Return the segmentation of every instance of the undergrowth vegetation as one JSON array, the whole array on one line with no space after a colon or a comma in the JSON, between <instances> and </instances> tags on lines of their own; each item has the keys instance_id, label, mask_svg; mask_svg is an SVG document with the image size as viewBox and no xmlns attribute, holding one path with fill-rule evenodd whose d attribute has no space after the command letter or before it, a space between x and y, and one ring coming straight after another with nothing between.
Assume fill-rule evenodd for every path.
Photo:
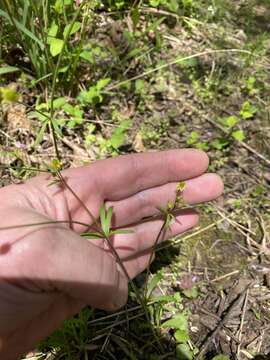
<instances>
[{"instance_id":1,"label":"undergrowth vegetation","mask_svg":"<svg viewBox=\"0 0 270 360\"><path fill-rule=\"evenodd\" d=\"M107 0L0 0L0 172L2 185L26 179L41 170L50 172L57 181L63 181L61 170L69 166L78 166L98 159L127 153L178 147L195 147L209 152L211 159L210 171L218 171L224 178L226 185L225 196L216 204L205 206L202 227L180 239L174 239L162 248L162 253L144 276L139 277L130 287L130 299L126 309L111 315L88 308L72 319L39 346L32 359L166 359L193 360L259 359L258 354L269 356L270 339L266 332L270 314L269 299L270 289L265 275L269 273L269 257L265 249L269 246L270 118L269 96L270 82L269 1L213 0ZM110 239L112 210L101 208L100 227L94 236ZM226 317L241 291L236 287L248 278L252 289L242 286L248 306L242 307L236 317ZM161 209L165 228L169 225L178 204L168 204L167 209ZM178 190L180 198L185 184L180 182ZM253 324L254 330L251 335L247 322ZM258 297L257 288L266 296Z\"/></svg>"}]
</instances>

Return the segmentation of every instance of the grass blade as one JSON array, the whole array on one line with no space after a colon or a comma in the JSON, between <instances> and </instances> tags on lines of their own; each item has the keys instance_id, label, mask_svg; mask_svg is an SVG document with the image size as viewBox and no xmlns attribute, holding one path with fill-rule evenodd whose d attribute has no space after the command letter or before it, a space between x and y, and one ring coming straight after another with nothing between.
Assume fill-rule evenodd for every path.
<instances>
[{"instance_id":1,"label":"grass blade","mask_svg":"<svg viewBox=\"0 0 270 360\"><path fill-rule=\"evenodd\" d=\"M0 76L6 74L18 71L20 70L19 68L11 66L7 66L3 67L0 67Z\"/></svg>"},{"instance_id":2,"label":"grass blade","mask_svg":"<svg viewBox=\"0 0 270 360\"><path fill-rule=\"evenodd\" d=\"M44 50L45 47L43 43L37 38L35 34L30 31L21 23L17 20L13 18L13 21L17 28L19 30L25 34L28 37L34 41L39 45L42 50ZM4 11L0 9L0 16L12 22L10 16Z\"/></svg>"}]
</instances>

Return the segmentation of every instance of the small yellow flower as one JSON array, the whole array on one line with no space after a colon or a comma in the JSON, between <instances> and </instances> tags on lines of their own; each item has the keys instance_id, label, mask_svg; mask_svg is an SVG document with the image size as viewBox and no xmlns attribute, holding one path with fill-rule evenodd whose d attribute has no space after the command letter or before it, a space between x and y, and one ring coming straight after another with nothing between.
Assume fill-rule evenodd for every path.
<instances>
[{"instance_id":1,"label":"small yellow flower","mask_svg":"<svg viewBox=\"0 0 270 360\"><path fill-rule=\"evenodd\" d=\"M51 169L54 171L60 171L62 169L62 165L60 161L57 159L53 159L51 163Z\"/></svg>"},{"instance_id":2,"label":"small yellow flower","mask_svg":"<svg viewBox=\"0 0 270 360\"><path fill-rule=\"evenodd\" d=\"M183 193L182 192L184 191L186 187L186 183L183 181L182 181L178 183L177 186L177 192Z\"/></svg>"}]
</instances>

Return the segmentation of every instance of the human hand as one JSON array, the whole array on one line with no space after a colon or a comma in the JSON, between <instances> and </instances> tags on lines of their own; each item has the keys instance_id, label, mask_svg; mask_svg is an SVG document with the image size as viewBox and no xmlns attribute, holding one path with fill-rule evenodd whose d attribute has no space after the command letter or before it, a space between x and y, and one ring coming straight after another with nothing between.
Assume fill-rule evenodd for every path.
<instances>
[{"instance_id":1,"label":"human hand","mask_svg":"<svg viewBox=\"0 0 270 360\"><path fill-rule=\"evenodd\" d=\"M52 179L48 174L31 179L24 184L12 185L0 189L0 270L0 357L4 360L13 360L47 336L67 318L73 315L86 305L108 310L115 310L126 304L128 280L103 241L88 241L78 235L87 229L83 225L75 224L75 221L91 225L92 221L82 203L65 187L58 185L47 186ZM142 219L158 214L158 206L164 206L175 197L177 184L181 179L187 182L182 198L189 204L194 204L215 199L223 192L223 184L219 177L213 174L204 174L208 166L208 158L204 153L194 150L173 150L164 152L130 155L96 162L88 166L63 171L62 175L68 185L98 220L101 205L105 202L114 209L114 226L134 230L129 234L117 234L112 240L113 245L122 261L130 277L133 278L147 267L151 254L151 250L163 221L156 218L142 223ZM198 221L198 214L192 210L182 210L165 235L165 239L181 233L195 226ZM40 225L17 227L19 225L44 223Z\"/></svg>"}]
</instances>

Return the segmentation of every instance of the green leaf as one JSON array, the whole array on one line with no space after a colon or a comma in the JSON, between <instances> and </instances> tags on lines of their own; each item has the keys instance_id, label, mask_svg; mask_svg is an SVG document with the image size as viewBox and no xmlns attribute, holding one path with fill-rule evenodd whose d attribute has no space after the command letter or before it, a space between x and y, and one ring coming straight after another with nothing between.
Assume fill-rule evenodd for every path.
<instances>
[{"instance_id":1,"label":"green leaf","mask_svg":"<svg viewBox=\"0 0 270 360\"><path fill-rule=\"evenodd\" d=\"M104 230L103 227L106 227L106 209L105 204L103 204L100 209L100 220L103 231Z\"/></svg>"},{"instance_id":2,"label":"green leaf","mask_svg":"<svg viewBox=\"0 0 270 360\"><path fill-rule=\"evenodd\" d=\"M238 131L234 131L232 134L232 136L235 140L239 141L243 141L245 138L244 132L241 130L236 130Z\"/></svg>"},{"instance_id":3,"label":"green leaf","mask_svg":"<svg viewBox=\"0 0 270 360\"><path fill-rule=\"evenodd\" d=\"M100 209L100 218L101 226L105 236L108 237L110 236L111 221L112 219L113 211L113 207L111 207L107 210L105 206L105 204L103 204Z\"/></svg>"},{"instance_id":4,"label":"green leaf","mask_svg":"<svg viewBox=\"0 0 270 360\"><path fill-rule=\"evenodd\" d=\"M53 57L54 57L60 54L63 48L64 44L64 40L56 38L52 38L50 42L50 52Z\"/></svg>"},{"instance_id":5,"label":"green leaf","mask_svg":"<svg viewBox=\"0 0 270 360\"><path fill-rule=\"evenodd\" d=\"M162 325L163 328L172 328L178 330L182 330L187 331L188 327L188 323L187 316L186 314L180 314L164 322Z\"/></svg>"},{"instance_id":6,"label":"green leaf","mask_svg":"<svg viewBox=\"0 0 270 360\"><path fill-rule=\"evenodd\" d=\"M194 356L193 357L193 352L192 352L187 344L178 344L176 348L176 355L178 360L192 360Z\"/></svg>"},{"instance_id":7,"label":"green leaf","mask_svg":"<svg viewBox=\"0 0 270 360\"><path fill-rule=\"evenodd\" d=\"M0 100L4 101L5 102L14 102L18 100L19 95L16 90L16 89L10 86L8 87L6 87L0 88Z\"/></svg>"},{"instance_id":8,"label":"green leaf","mask_svg":"<svg viewBox=\"0 0 270 360\"><path fill-rule=\"evenodd\" d=\"M56 0L54 5L54 9L57 13L62 14L65 6L70 5L72 4L73 0Z\"/></svg>"},{"instance_id":9,"label":"green leaf","mask_svg":"<svg viewBox=\"0 0 270 360\"><path fill-rule=\"evenodd\" d=\"M72 26L71 28L71 24L67 25L64 30L63 35L64 38L66 38L69 33L69 37L70 36L74 34L79 31L81 27L81 23L79 22L75 22Z\"/></svg>"},{"instance_id":10,"label":"green leaf","mask_svg":"<svg viewBox=\"0 0 270 360\"><path fill-rule=\"evenodd\" d=\"M197 298L199 296L199 292L197 287L195 286L190 289L187 289L182 291L184 295L188 298L193 299Z\"/></svg>"},{"instance_id":11,"label":"green leaf","mask_svg":"<svg viewBox=\"0 0 270 360\"><path fill-rule=\"evenodd\" d=\"M63 106L63 110L68 114L74 116L75 112L75 109L74 108L71 104L67 103Z\"/></svg>"},{"instance_id":12,"label":"green leaf","mask_svg":"<svg viewBox=\"0 0 270 360\"><path fill-rule=\"evenodd\" d=\"M89 239L99 239L101 238L102 240L103 236L99 233L95 232L91 233L85 233L81 234L81 238L82 237Z\"/></svg>"},{"instance_id":13,"label":"green leaf","mask_svg":"<svg viewBox=\"0 0 270 360\"><path fill-rule=\"evenodd\" d=\"M255 115L258 110L255 106L254 106L248 101L247 101L243 103L242 108L240 112L240 116L241 115L243 119L248 120L246 119L251 119Z\"/></svg>"},{"instance_id":14,"label":"green leaf","mask_svg":"<svg viewBox=\"0 0 270 360\"><path fill-rule=\"evenodd\" d=\"M3 75L14 72L19 71L20 71L20 69L16 67L10 66L6 66L4 67L0 67L0 76Z\"/></svg>"},{"instance_id":15,"label":"green leaf","mask_svg":"<svg viewBox=\"0 0 270 360\"><path fill-rule=\"evenodd\" d=\"M110 143L112 147L116 150L119 149L120 146L123 145L125 138L125 133L121 131L117 131L117 129L113 134L110 140Z\"/></svg>"},{"instance_id":16,"label":"green leaf","mask_svg":"<svg viewBox=\"0 0 270 360\"><path fill-rule=\"evenodd\" d=\"M136 80L135 85L135 94L142 94L145 88L145 81L141 79L137 79L139 80Z\"/></svg>"},{"instance_id":17,"label":"green leaf","mask_svg":"<svg viewBox=\"0 0 270 360\"><path fill-rule=\"evenodd\" d=\"M46 132L47 124L49 123L45 122L40 129L38 133L33 146L35 147L40 144L40 143L42 140L44 136L45 130Z\"/></svg>"},{"instance_id":18,"label":"green leaf","mask_svg":"<svg viewBox=\"0 0 270 360\"><path fill-rule=\"evenodd\" d=\"M196 149L202 150L204 151L208 151L209 149L209 143L206 141L202 142L199 142L195 145Z\"/></svg>"},{"instance_id":19,"label":"green leaf","mask_svg":"<svg viewBox=\"0 0 270 360\"><path fill-rule=\"evenodd\" d=\"M59 137L62 137L62 133L58 125L57 120L53 119L52 118L52 123L51 121L54 130L57 135L59 135Z\"/></svg>"},{"instance_id":20,"label":"green leaf","mask_svg":"<svg viewBox=\"0 0 270 360\"><path fill-rule=\"evenodd\" d=\"M59 28L57 24L54 22L53 22L48 32L47 39L47 43L50 44L53 38L56 38L58 32L58 28Z\"/></svg>"},{"instance_id":21,"label":"green leaf","mask_svg":"<svg viewBox=\"0 0 270 360\"><path fill-rule=\"evenodd\" d=\"M55 99L53 102L53 108L55 109L59 109L63 107L66 103L66 99L63 97L62 97Z\"/></svg>"},{"instance_id":22,"label":"green leaf","mask_svg":"<svg viewBox=\"0 0 270 360\"><path fill-rule=\"evenodd\" d=\"M140 13L137 5L131 12L131 18L133 23L133 27L136 28L140 20Z\"/></svg>"},{"instance_id":23,"label":"green leaf","mask_svg":"<svg viewBox=\"0 0 270 360\"><path fill-rule=\"evenodd\" d=\"M183 343L187 342L190 338L187 331L185 330L177 330L174 334L174 336L177 342L182 343Z\"/></svg>"},{"instance_id":24,"label":"green leaf","mask_svg":"<svg viewBox=\"0 0 270 360\"><path fill-rule=\"evenodd\" d=\"M235 116L228 116L230 117L226 117L223 121L224 125L229 128L233 128L239 121L239 119Z\"/></svg>"},{"instance_id":25,"label":"green leaf","mask_svg":"<svg viewBox=\"0 0 270 360\"><path fill-rule=\"evenodd\" d=\"M101 90L109 84L111 80L111 78L105 78L100 80L99 80L96 85L96 89L99 90Z\"/></svg>"},{"instance_id":26,"label":"green leaf","mask_svg":"<svg viewBox=\"0 0 270 360\"><path fill-rule=\"evenodd\" d=\"M30 31L25 27L23 23L21 23L15 19L14 18L11 20L9 15L7 13L0 9L0 16L3 17L8 20L11 24L14 22L17 28L28 37L30 38L39 45L42 50L44 50L44 44L37 38L35 34Z\"/></svg>"},{"instance_id":27,"label":"green leaf","mask_svg":"<svg viewBox=\"0 0 270 360\"><path fill-rule=\"evenodd\" d=\"M158 303L163 303L161 302L167 303L174 300L172 295L158 295L160 296L155 296L151 297L151 302Z\"/></svg>"},{"instance_id":28,"label":"green leaf","mask_svg":"<svg viewBox=\"0 0 270 360\"><path fill-rule=\"evenodd\" d=\"M199 140L200 136L196 131L192 131L191 134L190 134L188 139L187 142L188 145L192 145L196 143Z\"/></svg>"},{"instance_id":29,"label":"green leaf","mask_svg":"<svg viewBox=\"0 0 270 360\"><path fill-rule=\"evenodd\" d=\"M160 3L160 0L149 0L150 5L153 7L158 7Z\"/></svg>"},{"instance_id":30,"label":"green leaf","mask_svg":"<svg viewBox=\"0 0 270 360\"><path fill-rule=\"evenodd\" d=\"M85 50L81 52L80 55L81 58L89 62L89 63L93 63L94 59L93 55L91 51L89 51Z\"/></svg>"},{"instance_id":31,"label":"green leaf","mask_svg":"<svg viewBox=\"0 0 270 360\"><path fill-rule=\"evenodd\" d=\"M230 360L230 357L227 355L219 355L215 356L212 360Z\"/></svg>"},{"instance_id":32,"label":"green leaf","mask_svg":"<svg viewBox=\"0 0 270 360\"><path fill-rule=\"evenodd\" d=\"M225 138L218 138L220 139L216 139L211 143L214 148L218 150L222 150L228 146L229 145L229 141Z\"/></svg>"},{"instance_id":33,"label":"green leaf","mask_svg":"<svg viewBox=\"0 0 270 360\"><path fill-rule=\"evenodd\" d=\"M111 224L113 213L113 207L110 207L107 211L107 219L106 217L107 223L107 233L109 234L110 232Z\"/></svg>"},{"instance_id":34,"label":"green leaf","mask_svg":"<svg viewBox=\"0 0 270 360\"><path fill-rule=\"evenodd\" d=\"M109 139L110 144L115 150L119 149L120 146L122 146L125 140L125 131L129 129L131 125L131 121L129 120L124 120L124 122L123 120L117 129L116 128L112 135L110 141Z\"/></svg>"},{"instance_id":35,"label":"green leaf","mask_svg":"<svg viewBox=\"0 0 270 360\"><path fill-rule=\"evenodd\" d=\"M153 291L157 286L160 281L161 281L163 277L161 272L157 272L153 277L150 282L147 286L147 298L151 298L150 297Z\"/></svg>"}]
</instances>

